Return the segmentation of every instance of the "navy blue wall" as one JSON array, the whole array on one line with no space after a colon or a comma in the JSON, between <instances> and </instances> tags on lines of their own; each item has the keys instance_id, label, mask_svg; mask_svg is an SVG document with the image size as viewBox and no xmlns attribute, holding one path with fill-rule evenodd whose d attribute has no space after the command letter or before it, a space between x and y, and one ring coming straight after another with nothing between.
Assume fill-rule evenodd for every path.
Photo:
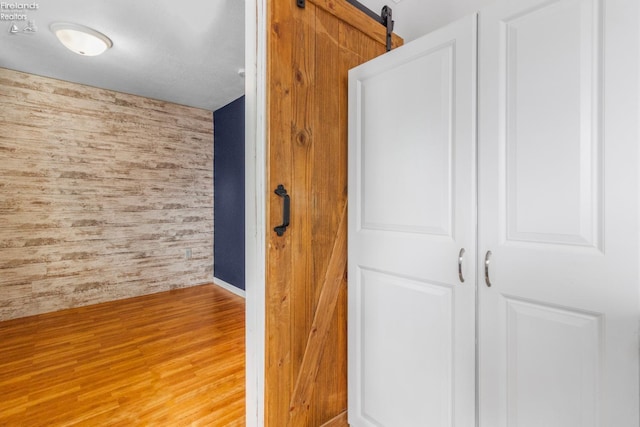
<instances>
[{"instance_id":1,"label":"navy blue wall","mask_svg":"<svg viewBox=\"0 0 640 427\"><path fill-rule=\"evenodd\" d=\"M214 112L214 276L241 289L245 290L245 164L244 149L245 145L244 116L245 100L244 96Z\"/></svg>"}]
</instances>

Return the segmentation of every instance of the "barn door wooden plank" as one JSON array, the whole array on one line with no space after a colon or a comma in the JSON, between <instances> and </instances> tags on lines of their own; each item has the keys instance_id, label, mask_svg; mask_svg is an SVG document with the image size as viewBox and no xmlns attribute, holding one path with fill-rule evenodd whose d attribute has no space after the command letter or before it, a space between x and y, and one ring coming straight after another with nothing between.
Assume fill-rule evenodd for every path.
<instances>
[{"instance_id":1,"label":"barn door wooden plank","mask_svg":"<svg viewBox=\"0 0 640 427\"><path fill-rule=\"evenodd\" d=\"M355 12L357 9L346 1L324 0L307 0L327 12L335 16L338 20L346 22L355 29L371 38L378 43L384 45L386 51L386 29L379 23L360 11ZM392 46L396 47L402 44L402 39L393 33L392 38Z\"/></svg>"},{"instance_id":2,"label":"barn door wooden plank","mask_svg":"<svg viewBox=\"0 0 640 427\"><path fill-rule=\"evenodd\" d=\"M291 119L293 115L291 62L293 45L293 34L289 29L293 22L291 6L288 1L274 1L269 3L267 62L267 133L268 141L267 188L268 194L267 225L266 294L265 327L266 335L264 417L265 425L270 426L284 425L280 421L288 418L288 407L278 403L282 396L289 396L293 379L290 360L291 336L290 320L291 314L291 297L290 299L292 250L290 242L291 234L290 230L280 237L270 229L282 219L282 203L272 191L281 184L290 189L292 181L292 160L290 150Z\"/></svg>"},{"instance_id":3,"label":"barn door wooden plank","mask_svg":"<svg viewBox=\"0 0 640 427\"><path fill-rule=\"evenodd\" d=\"M294 26L293 51L291 71L293 75L292 99L294 108L291 124L291 150L293 158L293 179L292 186L294 219L291 240L293 251L291 297L295 303L292 307L292 372L296 375L300 368L304 354L307 334L311 324L316 300L313 273L313 257L307 256L313 237L313 210L308 207L312 205L315 163L314 148L317 144L314 116L316 73L316 49L315 6L309 4L305 9L297 8L293 9ZM296 383L294 375L292 385Z\"/></svg>"},{"instance_id":4,"label":"barn door wooden plank","mask_svg":"<svg viewBox=\"0 0 640 427\"><path fill-rule=\"evenodd\" d=\"M342 105L339 88L341 84L341 77L347 70L341 72L339 35L342 22L318 6L316 16L316 63L323 67L316 67L316 99L314 119L318 142L315 146L313 225L315 231L312 252L314 274L313 278L316 306L324 289L322 285L329 263L343 209L346 203L346 144L341 144L347 128L342 128L340 121ZM318 362L320 366L315 382L314 392L310 399L309 425L319 425L343 411L347 397L345 393L347 380L346 351L346 340L341 340L340 329L342 325L346 326L346 319L340 316L341 310L333 310L329 325L329 331L326 337L327 342ZM339 289L346 289L346 282L341 285ZM314 304L314 313L317 308Z\"/></svg>"},{"instance_id":5,"label":"barn door wooden plank","mask_svg":"<svg viewBox=\"0 0 640 427\"><path fill-rule=\"evenodd\" d=\"M316 382L317 375L320 368L320 361L327 342L327 336L331 326L339 294L344 284L346 268L347 242L347 207L345 203L326 273L322 283L320 296L309 333L307 338L306 347L302 364L297 376L296 383L290 405L291 425L307 425L307 419L309 407Z\"/></svg>"},{"instance_id":6,"label":"barn door wooden plank","mask_svg":"<svg viewBox=\"0 0 640 427\"><path fill-rule=\"evenodd\" d=\"M348 419L346 410L335 417L320 426L323 427L339 427L348 426Z\"/></svg>"}]
</instances>

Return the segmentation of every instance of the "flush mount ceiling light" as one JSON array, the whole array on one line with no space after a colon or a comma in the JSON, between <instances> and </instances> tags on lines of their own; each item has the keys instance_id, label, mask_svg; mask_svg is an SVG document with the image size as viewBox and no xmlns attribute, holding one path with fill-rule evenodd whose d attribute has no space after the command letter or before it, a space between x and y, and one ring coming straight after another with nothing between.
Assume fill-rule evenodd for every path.
<instances>
[{"instance_id":1,"label":"flush mount ceiling light","mask_svg":"<svg viewBox=\"0 0 640 427\"><path fill-rule=\"evenodd\" d=\"M97 56L113 46L112 41L105 35L95 30L81 25L69 23L53 23L49 27L62 44L70 50L78 54L85 56Z\"/></svg>"}]
</instances>

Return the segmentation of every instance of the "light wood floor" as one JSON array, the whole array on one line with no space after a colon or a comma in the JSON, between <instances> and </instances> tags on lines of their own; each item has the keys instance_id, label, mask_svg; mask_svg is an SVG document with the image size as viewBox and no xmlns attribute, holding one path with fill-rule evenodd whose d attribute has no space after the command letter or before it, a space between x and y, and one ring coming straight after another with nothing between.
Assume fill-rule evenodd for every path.
<instances>
[{"instance_id":1,"label":"light wood floor","mask_svg":"<svg viewBox=\"0 0 640 427\"><path fill-rule=\"evenodd\" d=\"M9 321L0 322L0 426L241 426L245 424L244 299L214 285L205 285Z\"/></svg>"}]
</instances>

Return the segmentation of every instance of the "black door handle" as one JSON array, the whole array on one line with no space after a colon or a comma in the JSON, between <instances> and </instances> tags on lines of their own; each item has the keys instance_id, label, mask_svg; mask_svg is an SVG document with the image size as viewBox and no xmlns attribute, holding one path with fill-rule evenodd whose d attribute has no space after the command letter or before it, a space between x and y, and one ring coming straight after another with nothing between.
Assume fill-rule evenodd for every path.
<instances>
[{"instance_id":1,"label":"black door handle","mask_svg":"<svg viewBox=\"0 0 640 427\"><path fill-rule=\"evenodd\" d=\"M275 194L283 198L283 223L280 225L275 227L274 230L278 236L283 236L284 233L289 225L290 221L290 198L284 186L280 184L275 190Z\"/></svg>"}]
</instances>

